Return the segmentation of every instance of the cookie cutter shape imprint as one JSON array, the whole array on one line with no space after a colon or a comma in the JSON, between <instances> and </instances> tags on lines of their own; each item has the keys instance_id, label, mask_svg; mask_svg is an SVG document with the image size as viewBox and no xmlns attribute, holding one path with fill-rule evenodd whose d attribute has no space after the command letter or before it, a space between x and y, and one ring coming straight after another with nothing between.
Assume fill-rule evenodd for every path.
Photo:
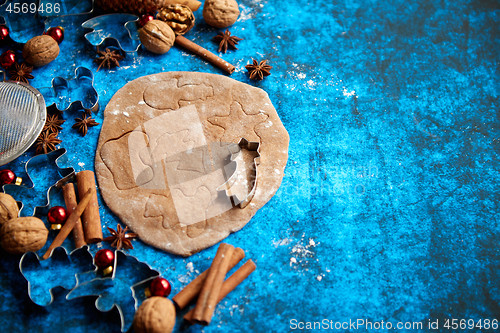
<instances>
[{"instance_id":1,"label":"cookie cutter shape imprint","mask_svg":"<svg viewBox=\"0 0 500 333\"><path fill-rule=\"evenodd\" d=\"M24 153L36 140L43 129L46 119L46 106L45 101L41 93L29 85L18 82L5 82L5 71L0 71L3 73L4 81L0 81L0 165L5 164L15 159Z\"/></svg>"},{"instance_id":2,"label":"cookie cutter shape imprint","mask_svg":"<svg viewBox=\"0 0 500 333\"><path fill-rule=\"evenodd\" d=\"M33 185L30 187L26 187L21 185L7 184L3 186L3 191L17 199L25 197L28 191L33 192L35 187L35 183L30 175L33 170L40 170L45 165L53 165L56 167L58 175L63 178L58 180L55 184L49 187L46 192L46 199L47 204L42 206L35 206L32 216L39 214L44 215L47 213L50 206L50 199L52 192L60 189L69 181L73 179L75 175L75 171L73 167L61 168L59 165L60 160L66 152L66 149L60 148L47 154L37 155L26 162L25 167L25 171L29 181ZM20 215L24 207L24 204L21 200Z\"/></svg>"},{"instance_id":3,"label":"cookie cutter shape imprint","mask_svg":"<svg viewBox=\"0 0 500 333\"><path fill-rule=\"evenodd\" d=\"M85 37L91 45L100 48L111 47L115 47L127 53L136 53L141 44L138 33L137 22L139 18L137 16L130 14L108 14L95 17L82 23L81 27L93 30L85 34Z\"/></svg>"},{"instance_id":4,"label":"cookie cutter shape imprint","mask_svg":"<svg viewBox=\"0 0 500 333\"><path fill-rule=\"evenodd\" d=\"M231 161L235 161L236 158L240 153L243 148L249 151L255 151L256 155L253 162L253 170L255 173L255 177L253 177L252 188L247 195L243 198L239 198L238 195L231 194L231 188L235 183L238 177L238 166L235 171L224 184L219 187L218 190L228 196L235 207L237 205L241 208L245 208L250 202L253 198L255 194L257 183L257 167L260 163L260 151L259 153L260 146L260 142L250 142L243 137L238 144L238 150L234 152L231 148L235 145L230 145L228 149L230 150L231 154Z\"/></svg>"},{"instance_id":5,"label":"cookie cutter shape imprint","mask_svg":"<svg viewBox=\"0 0 500 333\"><path fill-rule=\"evenodd\" d=\"M79 67L75 69L75 78L67 80L67 79L60 77L56 77L51 81L52 87L40 88L41 93L45 96L47 106L55 105L59 111L65 111L71 108L83 109L88 113L97 111L99 107L99 97L95 88L94 87L94 76L92 71L85 67Z\"/></svg>"}]
</instances>

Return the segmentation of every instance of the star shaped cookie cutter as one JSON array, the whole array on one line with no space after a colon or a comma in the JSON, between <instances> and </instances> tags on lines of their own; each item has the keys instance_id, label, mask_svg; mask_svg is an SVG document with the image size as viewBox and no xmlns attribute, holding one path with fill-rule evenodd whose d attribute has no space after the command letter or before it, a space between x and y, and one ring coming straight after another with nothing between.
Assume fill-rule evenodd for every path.
<instances>
[{"instance_id":1,"label":"star shaped cookie cutter","mask_svg":"<svg viewBox=\"0 0 500 333\"><path fill-rule=\"evenodd\" d=\"M242 209L246 207L254 197L257 185L257 167L260 163L260 142L249 142L246 138L242 138L237 145L232 144L228 148L231 154L230 160L236 162L235 160L240 153L243 148L249 151L256 151L256 157L254 157L253 169L255 173L252 183L252 188L246 196L242 198L239 198L238 195L231 193L231 187L235 184L238 177L238 166L235 171L228 179L225 183L220 186L217 190L218 191L230 198L231 202L234 207L238 206ZM236 147L237 151L233 151L234 147Z\"/></svg>"},{"instance_id":2,"label":"star shaped cookie cutter","mask_svg":"<svg viewBox=\"0 0 500 333\"><path fill-rule=\"evenodd\" d=\"M73 167L61 168L59 165L61 159L66 152L66 148L61 148L46 154L37 155L27 161L25 165L25 172L28 178L29 182L32 186L28 187L22 185L8 184L2 186L3 192L9 194L15 198L20 198L29 191L35 190L35 183L30 175L31 170L38 170L44 166L42 165L53 165L57 169L57 173L61 178L48 188L46 192L46 200L47 204L40 206L35 206L33 212L32 217L39 214L44 215L47 213L50 206L50 198L53 191L61 189L68 181L72 180L75 175L75 171ZM25 204L21 201L19 214L21 214Z\"/></svg>"}]
</instances>

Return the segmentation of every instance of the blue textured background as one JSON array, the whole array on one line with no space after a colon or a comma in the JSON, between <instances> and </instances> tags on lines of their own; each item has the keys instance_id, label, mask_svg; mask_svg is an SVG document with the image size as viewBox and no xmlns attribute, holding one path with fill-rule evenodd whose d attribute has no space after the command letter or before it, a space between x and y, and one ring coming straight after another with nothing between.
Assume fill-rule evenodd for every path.
<instances>
[{"instance_id":1,"label":"blue textured background","mask_svg":"<svg viewBox=\"0 0 500 333\"><path fill-rule=\"evenodd\" d=\"M498 94L500 39L500 1L488 0L453 1L403 0L262 1L239 0L241 16L230 32L244 39L235 50L221 56L238 67L232 78L264 89L269 95L291 137L288 164L282 186L275 197L239 232L228 237L226 242L242 247L257 264L257 271L222 302L205 332L290 332L290 320L319 321L325 318L338 322L361 319L394 323L440 321L440 332L445 319L500 319L499 182L500 114ZM3 254L0 263L0 325L3 331L115 332L119 330L118 312L99 313L89 300L64 301L62 294L48 309L34 306L27 297L26 283L17 270L18 258ZM224 73L176 47L160 56L143 51L122 61L119 69L95 73L95 86L99 94L101 110L95 117L101 123L104 108L114 93L129 81L146 74L176 70ZM95 71L94 54L78 25L90 16L55 19L49 25L61 25L67 29L60 56L52 63L34 71L33 87L47 87L54 76L71 77L76 66L85 66ZM175 294L209 265L216 251L213 247L186 259L172 256L138 242L130 254L149 264L172 282ZM68 164L77 170L92 169L100 127L92 128L84 139L70 128L77 114L68 114L60 137L68 151ZM205 25L199 9L195 28L185 36L215 53L218 46L210 40L218 30ZM244 66L252 59L269 59L273 74L261 82L249 81ZM101 204L103 226L116 227L117 218ZM34 153L30 151L7 166L22 175L24 162ZM198 332L200 327L182 328L179 322L176 331Z\"/></svg>"}]
</instances>

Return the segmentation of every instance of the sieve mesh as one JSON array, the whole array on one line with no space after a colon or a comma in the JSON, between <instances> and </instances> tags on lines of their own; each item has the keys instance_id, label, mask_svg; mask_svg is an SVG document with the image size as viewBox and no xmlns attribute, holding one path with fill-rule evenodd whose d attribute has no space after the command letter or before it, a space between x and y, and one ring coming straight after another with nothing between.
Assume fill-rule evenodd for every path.
<instances>
[{"instance_id":1,"label":"sieve mesh","mask_svg":"<svg viewBox=\"0 0 500 333\"><path fill-rule=\"evenodd\" d=\"M29 148L35 141L42 130L45 123L46 115L45 103L41 94L35 89L30 86L15 82L0 82L0 165L6 164L19 156Z\"/></svg>"}]
</instances>

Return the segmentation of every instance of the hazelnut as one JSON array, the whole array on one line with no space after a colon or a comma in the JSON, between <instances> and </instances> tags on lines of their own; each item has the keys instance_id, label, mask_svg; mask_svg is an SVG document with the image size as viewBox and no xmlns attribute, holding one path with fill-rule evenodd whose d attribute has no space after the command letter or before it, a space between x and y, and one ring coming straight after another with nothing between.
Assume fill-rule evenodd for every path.
<instances>
[{"instance_id":1,"label":"hazelnut","mask_svg":"<svg viewBox=\"0 0 500 333\"><path fill-rule=\"evenodd\" d=\"M16 201L13 197L9 195L4 193L0 193L0 227L12 219L18 217L19 211L19 209Z\"/></svg>"},{"instance_id":2,"label":"hazelnut","mask_svg":"<svg viewBox=\"0 0 500 333\"><path fill-rule=\"evenodd\" d=\"M23 254L27 252L35 252L41 249L46 243L48 235L48 231L43 222L43 221L35 217L20 217L12 219L3 225L0 230L0 242L2 247L8 252L12 254Z\"/></svg>"},{"instance_id":3,"label":"hazelnut","mask_svg":"<svg viewBox=\"0 0 500 333\"><path fill-rule=\"evenodd\" d=\"M133 325L135 333L168 333L172 332L175 325L175 320L176 314L175 307L169 299L164 297L154 296L144 301L136 312L134 319Z\"/></svg>"},{"instance_id":4,"label":"hazelnut","mask_svg":"<svg viewBox=\"0 0 500 333\"><path fill-rule=\"evenodd\" d=\"M158 20L151 20L146 23L139 31L139 35L142 45L148 50L154 53L161 54L167 53L175 41L175 34L170 26L166 23L162 21Z\"/></svg>"},{"instance_id":5,"label":"hazelnut","mask_svg":"<svg viewBox=\"0 0 500 333\"><path fill-rule=\"evenodd\" d=\"M235 23L240 13L237 2L234 0L206 0L204 4L203 12L203 16L207 24L219 28L224 28L229 26Z\"/></svg>"},{"instance_id":6,"label":"hazelnut","mask_svg":"<svg viewBox=\"0 0 500 333\"><path fill-rule=\"evenodd\" d=\"M42 35L31 38L24 46L22 53L23 57L27 63L31 64L35 67L40 67L45 65L56 59L59 53L59 45L53 38L48 35Z\"/></svg>"}]
</instances>

